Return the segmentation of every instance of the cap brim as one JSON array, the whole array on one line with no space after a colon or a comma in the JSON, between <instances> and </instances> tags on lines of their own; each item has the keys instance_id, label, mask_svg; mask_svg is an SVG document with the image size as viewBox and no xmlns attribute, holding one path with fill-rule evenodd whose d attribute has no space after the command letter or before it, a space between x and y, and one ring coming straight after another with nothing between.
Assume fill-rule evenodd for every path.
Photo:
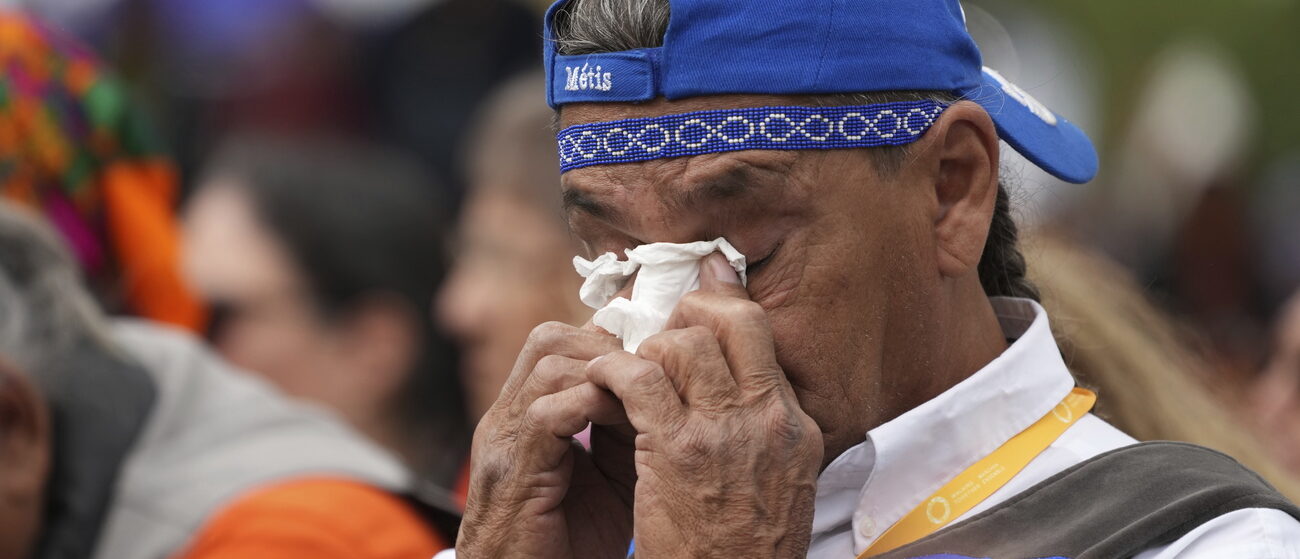
<instances>
[{"instance_id":1,"label":"cap brim","mask_svg":"<svg viewBox=\"0 0 1300 559\"><path fill-rule=\"evenodd\" d=\"M1091 141L1080 128L1052 112L1032 97L991 70L984 69L981 86L959 93L979 104L992 116L1001 138L1023 156L1044 170L1064 181L1079 184L1088 182L1096 176L1099 164L1096 150Z\"/></svg>"}]
</instances>

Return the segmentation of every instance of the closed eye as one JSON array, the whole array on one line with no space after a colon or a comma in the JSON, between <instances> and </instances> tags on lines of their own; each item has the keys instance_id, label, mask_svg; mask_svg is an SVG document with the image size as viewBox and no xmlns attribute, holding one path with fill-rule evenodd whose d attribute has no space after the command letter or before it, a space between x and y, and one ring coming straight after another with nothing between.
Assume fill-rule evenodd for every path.
<instances>
[{"instance_id":1,"label":"closed eye","mask_svg":"<svg viewBox=\"0 0 1300 559\"><path fill-rule=\"evenodd\" d=\"M766 256L747 265L746 275L752 276L761 270L772 258L781 247L783 243L778 243Z\"/></svg>"}]
</instances>

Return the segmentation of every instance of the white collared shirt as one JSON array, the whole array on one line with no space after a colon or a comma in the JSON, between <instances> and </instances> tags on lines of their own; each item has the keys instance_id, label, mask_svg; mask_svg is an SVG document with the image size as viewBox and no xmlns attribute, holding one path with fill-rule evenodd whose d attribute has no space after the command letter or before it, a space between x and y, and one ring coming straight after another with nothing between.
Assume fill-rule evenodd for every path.
<instances>
[{"instance_id":1,"label":"white collared shirt","mask_svg":"<svg viewBox=\"0 0 1300 559\"><path fill-rule=\"evenodd\" d=\"M994 298L993 303L1006 338L1016 340L1003 354L966 380L933 399L868 432L866 441L840 454L819 476L811 545L809 559L855 559L887 529L943 485L1051 411L1075 385L1051 333L1046 313L1036 302L1020 299ZM1135 559L1300 559L1300 523L1282 511L1268 509L1242 509L1213 519L1171 544L1140 553ZM1076 464L1104 452L1137 442L1132 438L1091 414L1083 417L998 491L953 523L983 511ZM446 551L435 559L452 559L455 553Z\"/></svg>"},{"instance_id":2,"label":"white collared shirt","mask_svg":"<svg viewBox=\"0 0 1300 559\"><path fill-rule=\"evenodd\" d=\"M1006 338L1016 340L1003 354L966 380L933 399L868 432L867 440L838 456L819 477L809 559L852 559L861 553L887 529L951 479L1047 414L1075 385L1057 347L1043 308L1031 300L994 298L993 303ZM1244 509L1216 518L1169 545L1140 553L1138 559L1300 558L1300 523L1285 513L1269 509ZM983 511L1080 462L1107 451L1137 442L1092 414L1082 418L997 492L953 523Z\"/></svg>"}]
</instances>

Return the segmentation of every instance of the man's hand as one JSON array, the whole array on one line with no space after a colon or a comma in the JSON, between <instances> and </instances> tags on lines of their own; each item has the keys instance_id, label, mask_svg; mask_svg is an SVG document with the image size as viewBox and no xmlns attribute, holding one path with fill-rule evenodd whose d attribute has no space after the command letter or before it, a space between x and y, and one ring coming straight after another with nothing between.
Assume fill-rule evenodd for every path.
<instances>
[{"instance_id":1,"label":"man's hand","mask_svg":"<svg viewBox=\"0 0 1300 559\"><path fill-rule=\"evenodd\" d=\"M467 507L456 549L459 559L536 558L624 558L632 529L631 504L634 475L630 433L621 437L601 428L593 432L593 448L599 452L595 458L570 439L591 423L627 426L621 405L606 391L587 381L585 369L590 360L622 348L618 340L608 335L551 322L535 329L520 355L499 399L482 419L474 435L471 478Z\"/></svg>"},{"instance_id":2,"label":"man's hand","mask_svg":"<svg viewBox=\"0 0 1300 559\"><path fill-rule=\"evenodd\" d=\"M701 290L687 295L678 305L667 327L671 329L644 341L636 355L618 351L591 362L586 371L589 381L616 394L637 434L635 441L635 534L638 559L665 557L805 557L809 543L816 481L823 454L821 432L813 420L803 412L776 359L772 335L764 311L752 301L724 257L715 254L706 259L701 274Z\"/></svg>"}]
</instances>

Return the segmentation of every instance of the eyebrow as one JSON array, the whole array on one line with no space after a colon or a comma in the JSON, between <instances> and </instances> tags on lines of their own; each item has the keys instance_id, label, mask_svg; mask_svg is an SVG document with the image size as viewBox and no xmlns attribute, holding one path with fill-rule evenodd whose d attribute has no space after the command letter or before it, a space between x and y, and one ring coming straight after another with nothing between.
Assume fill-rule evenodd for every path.
<instances>
[{"instance_id":1,"label":"eyebrow","mask_svg":"<svg viewBox=\"0 0 1300 559\"><path fill-rule=\"evenodd\" d=\"M698 207L704 204L736 198L767 183L763 180L756 180L749 164L740 164L732 167L705 182L672 195L668 202L674 211L683 211ZM615 224L623 224L625 219L621 212L615 207L601 202L588 192L572 187L562 192L562 207L566 214L576 211L581 211L593 217Z\"/></svg>"},{"instance_id":2,"label":"eyebrow","mask_svg":"<svg viewBox=\"0 0 1300 559\"><path fill-rule=\"evenodd\" d=\"M754 189L758 186L747 166L741 165L729 169L723 173L705 182L676 194L672 198L671 203L674 209L679 211L700 206L707 203L722 201L736 198L745 193Z\"/></svg>"},{"instance_id":3,"label":"eyebrow","mask_svg":"<svg viewBox=\"0 0 1300 559\"><path fill-rule=\"evenodd\" d=\"M577 189L565 189L562 194L562 206L566 215L575 211L582 211L594 217L608 220L617 217L617 211L611 207L601 203L589 194Z\"/></svg>"}]
</instances>

